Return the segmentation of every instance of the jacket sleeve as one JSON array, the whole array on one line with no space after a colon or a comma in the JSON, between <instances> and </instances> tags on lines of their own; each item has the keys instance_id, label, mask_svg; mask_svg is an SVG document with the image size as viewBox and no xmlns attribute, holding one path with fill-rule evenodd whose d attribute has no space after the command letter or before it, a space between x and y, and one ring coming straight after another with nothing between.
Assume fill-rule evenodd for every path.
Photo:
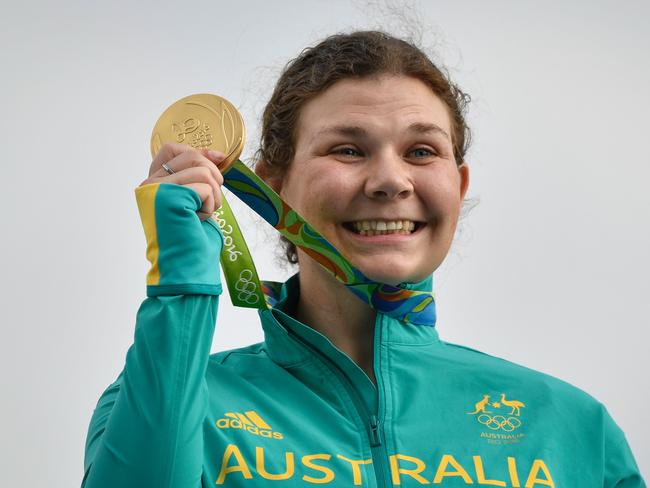
<instances>
[{"instance_id":1,"label":"jacket sleeve","mask_svg":"<svg viewBox=\"0 0 650 488\"><path fill-rule=\"evenodd\" d=\"M203 458L203 440L202 425L208 410L208 394L205 376L215 324L219 295L221 291L219 261L222 239L218 226L210 219L201 222L196 213L201 206L199 195L191 188L169 184L153 184L136 188L136 197L147 241L147 258L152 264L147 276L147 296L137 312L134 341L127 353L124 369L113 384L109 386L100 398L91 420L87 436L82 487L86 488L159 486L169 488L200 487Z\"/></svg>"},{"instance_id":2,"label":"jacket sleeve","mask_svg":"<svg viewBox=\"0 0 650 488\"><path fill-rule=\"evenodd\" d=\"M642 477L631 450L623 432L613 419L605 407L603 406L604 413L603 420L604 444L603 448L604 462L604 488L646 488L646 485Z\"/></svg>"}]
</instances>

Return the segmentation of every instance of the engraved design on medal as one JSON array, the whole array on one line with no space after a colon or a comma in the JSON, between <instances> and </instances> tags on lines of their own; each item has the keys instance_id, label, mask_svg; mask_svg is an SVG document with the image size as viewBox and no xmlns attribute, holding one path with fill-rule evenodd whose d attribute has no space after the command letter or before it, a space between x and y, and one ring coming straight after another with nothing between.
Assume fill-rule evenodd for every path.
<instances>
[{"instance_id":1,"label":"engraved design on medal","mask_svg":"<svg viewBox=\"0 0 650 488\"><path fill-rule=\"evenodd\" d=\"M176 122L172 122L171 127L171 131L175 136L176 142L181 143L186 143L186 136L194 132L201 125L201 121L197 119L193 118L187 118L184 122L180 123Z\"/></svg>"},{"instance_id":2,"label":"engraved design on medal","mask_svg":"<svg viewBox=\"0 0 650 488\"><path fill-rule=\"evenodd\" d=\"M220 105L220 113L215 107L195 101L188 101L186 105L191 105L203 108L215 115L220 122L220 135L226 154L230 153L235 148L234 144L236 136L236 125L233 115L226 105L222 102ZM204 127L197 133L189 144L196 148L209 147L213 142L213 138L208 124L204 124ZM192 131L197 129L195 127Z\"/></svg>"},{"instance_id":3,"label":"engraved design on medal","mask_svg":"<svg viewBox=\"0 0 650 488\"><path fill-rule=\"evenodd\" d=\"M213 138L210 132L210 127L207 123L202 126L200 130L193 134L192 140L188 143L193 147L198 148L207 148L211 146L213 142Z\"/></svg>"},{"instance_id":4,"label":"engraved design on medal","mask_svg":"<svg viewBox=\"0 0 650 488\"><path fill-rule=\"evenodd\" d=\"M210 125L206 123L201 124L200 120L191 118L182 123L172 122L172 133L176 135L176 142L187 144L197 149L208 148L213 144L213 137L210 131ZM190 135L189 140L186 136Z\"/></svg>"}]
</instances>

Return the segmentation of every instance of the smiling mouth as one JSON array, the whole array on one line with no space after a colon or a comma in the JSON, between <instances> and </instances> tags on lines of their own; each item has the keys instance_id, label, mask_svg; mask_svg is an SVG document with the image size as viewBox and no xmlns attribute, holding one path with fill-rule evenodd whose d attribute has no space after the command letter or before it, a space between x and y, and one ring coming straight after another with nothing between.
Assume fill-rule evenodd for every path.
<instances>
[{"instance_id":1,"label":"smiling mouth","mask_svg":"<svg viewBox=\"0 0 650 488\"><path fill-rule=\"evenodd\" d=\"M409 235L416 232L426 224L423 222L407 220L363 220L359 221L344 222L343 227L352 232L358 235L365 236L370 236L396 234Z\"/></svg>"}]
</instances>

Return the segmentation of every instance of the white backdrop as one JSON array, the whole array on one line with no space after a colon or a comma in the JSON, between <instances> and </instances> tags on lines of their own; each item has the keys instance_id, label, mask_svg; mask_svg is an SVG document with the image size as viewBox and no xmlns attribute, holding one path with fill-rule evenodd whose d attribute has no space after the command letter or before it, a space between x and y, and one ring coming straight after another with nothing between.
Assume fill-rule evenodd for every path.
<instances>
[{"instance_id":1,"label":"white backdrop","mask_svg":"<svg viewBox=\"0 0 650 488\"><path fill-rule=\"evenodd\" d=\"M327 0L292 1L96 2L64 0L57 2L3 2L0 23L0 83L2 159L2 297L0 486L79 486L86 429L98 396L119 372L132 339L135 314L145 292L145 245L132 190L145 178L150 161L149 138L155 120L165 107L182 96L198 92L216 92L239 105L251 136L244 155L254 152L259 117L281 67L304 47L335 31L382 26L394 29L401 23L374 5ZM650 161L647 150L650 73L649 5L647 1L536 2L426 1L411 12L423 28L425 42L473 99L469 121L476 137L468 158L471 169L470 196L481 201L462 222L459 235L435 282L441 339L476 348L564 379L604 402L627 436L646 479L650 476L650 427L645 410L650 401L649 327ZM263 336L254 312L233 309L224 297L214 342L214 351L259 342ZM274 263L274 236L241 207L237 208L263 278L280 280L289 275Z\"/></svg>"}]
</instances>

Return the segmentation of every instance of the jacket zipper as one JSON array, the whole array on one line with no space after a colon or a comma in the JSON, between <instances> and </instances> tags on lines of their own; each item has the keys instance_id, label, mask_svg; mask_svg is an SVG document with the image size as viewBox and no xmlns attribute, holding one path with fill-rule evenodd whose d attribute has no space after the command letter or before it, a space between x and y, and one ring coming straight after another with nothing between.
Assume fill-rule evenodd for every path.
<instances>
[{"instance_id":1,"label":"jacket zipper","mask_svg":"<svg viewBox=\"0 0 650 488\"><path fill-rule=\"evenodd\" d=\"M371 415L370 419L371 435L371 448L373 460L373 466L375 470L376 478L378 487L387 487L393 485L387 479L387 472L388 470L385 450L382 445L380 434L380 423L378 417L375 415Z\"/></svg>"},{"instance_id":2,"label":"jacket zipper","mask_svg":"<svg viewBox=\"0 0 650 488\"><path fill-rule=\"evenodd\" d=\"M386 449L382 446L380 418L383 414L382 408L383 402L383 388L380 364L381 352L381 325L376 322L375 325L373 351L373 366L375 373L377 388L377 415L370 415L372 437L376 438L376 446L370 446L373 450L373 460L378 460L377 464L373 461L378 486L383 487L393 486L391 478L390 468ZM384 321L383 316L379 320Z\"/></svg>"},{"instance_id":3,"label":"jacket zipper","mask_svg":"<svg viewBox=\"0 0 650 488\"><path fill-rule=\"evenodd\" d=\"M361 415L364 421L369 428L367 430L371 448L372 463L375 473L376 480L378 488L386 488L392 486L387 469L388 465L386 452L382 445L381 426L379 418L376 414L368 411L355 388L336 364L334 364L324 355L319 351L305 342L294 334L290 334L290 338L307 349L313 352L326 367L335 373L335 374L344 385L353 401L357 410ZM378 396L379 400L379 377L376 373L377 380ZM377 359L378 355L374 357Z\"/></svg>"},{"instance_id":4,"label":"jacket zipper","mask_svg":"<svg viewBox=\"0 0 650 488\"><path fill-rule=\"evenodd\" d=\"M371 438L370 436L371 442L371 446L375 447L381 445L381 440L379 434L379 418L374 414L370 416Z\"/></svg>"}]
</instances>

